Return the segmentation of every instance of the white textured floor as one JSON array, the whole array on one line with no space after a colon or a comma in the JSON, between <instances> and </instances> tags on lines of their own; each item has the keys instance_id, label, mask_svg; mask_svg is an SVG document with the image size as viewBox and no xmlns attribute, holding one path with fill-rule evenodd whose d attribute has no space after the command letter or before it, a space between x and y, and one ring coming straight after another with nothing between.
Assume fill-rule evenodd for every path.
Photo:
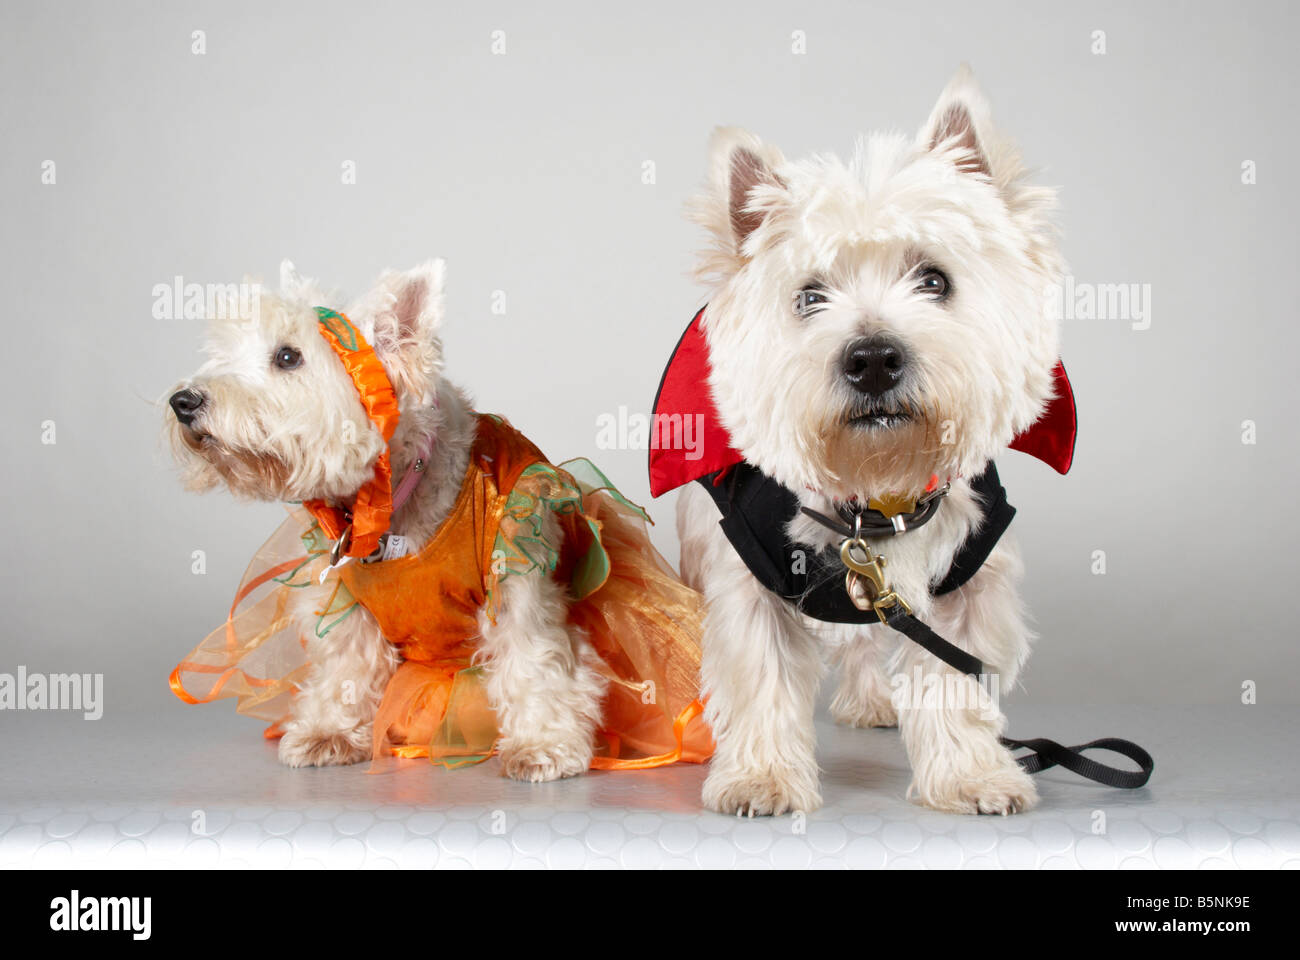
<instances>
[{"instance_id":1,"label":"white textured floor","mask_svg":"<svg viewBox=\"0 0 1300 960\"><path fill-rule=\"evenodd\" d=\"M897 732L840 729L823 720L819 725L825 806L802 823L791 818L740 820L701 811L698 800L704 769L692 766L634 773L599 773L553 785L521 785L498 777L495 762L454 772L411 761L392 774L368 775L366 767L300 771L281 768L255 722L236 716L223 704L89 722L58 714L0 713L0 866L663 867L1300 867L1300 782L1295 747L1300 710L1242 707L1010 709L1011 734L1076 742L1110 734L1136 740L1154 754L1158 768L1150 786L1137 792L1101 788L1057 770L1038 775L1042 801L1034 812L1010 818L960 817L929 812L902 800L908 776Z\"/></svg>"}]
</instances>

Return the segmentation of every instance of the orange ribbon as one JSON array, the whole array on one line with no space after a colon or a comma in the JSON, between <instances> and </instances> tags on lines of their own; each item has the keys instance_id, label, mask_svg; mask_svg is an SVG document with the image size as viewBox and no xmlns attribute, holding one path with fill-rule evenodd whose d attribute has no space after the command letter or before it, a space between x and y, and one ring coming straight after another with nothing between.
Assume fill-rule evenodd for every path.
<instances>
[{"instance_id":1,"label":"orange ribbon","mask_svg":"<svg viewBox=\"0 0 1300 960\"><path fill-rule=\"evenodd\" d=\"M370 420L380 430L386 445L392 438L400 418L395 392L377 355L345 315L317 306L321 334L339 357L352 380ZM305 501L303 505L317 520L328 537L338 540L351 525L350 540L342 555L358 558L366 557L377 549L380 538L388 529L393 507L391 482L392 476L389 452L386 446L376 462L373 475L357 494L351 511L332 506L321 500Z\"/></svg>"},{"instance_id":2,"label":"orange ribbon","mask_svg":"<svg viewBox=\"0 0 1300 960\"><path fill-rule=\"evenodd\" d=\"M224 666L183 661L174 668L169 677L169 684L173 694L187 704L209 703L218 698L223 687L233 678L237 676L253 687L269 687L279 682L276 678L259 678L250 676L236 666ZM226 624L227 644L233 654L238 644L233 625L234 616L239 605L253 590L275 577L295 569L303 563L306 557L299 557L272 567L246 583L238 592L232 603ZM194 673L220 674L207 695L202 697L197 697L185 690L180 676L183 671Z\"/></svg>"},{"instance_id":3,"label":"orange ribbon","mask_svg":"<svg viewBox=\"0 0 1300 960\"><path fill-rule=\"evenodd\" d=\"M685 728L704 711L703 705L699 699L693 701L682 710L674 721L673 728L675 743L674 749L664 754L636 759L620 759L613 757L595 757L591 762L591 769L608 770L624 770L647 769L674 764L681 759L684 747Z\"/></svg>"}]
</instances>

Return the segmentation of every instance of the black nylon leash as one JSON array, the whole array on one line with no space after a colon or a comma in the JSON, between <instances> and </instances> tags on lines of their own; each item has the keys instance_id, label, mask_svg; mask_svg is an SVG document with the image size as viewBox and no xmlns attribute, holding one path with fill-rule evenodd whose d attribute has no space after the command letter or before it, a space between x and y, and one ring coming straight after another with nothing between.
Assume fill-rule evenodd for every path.
<instances>
[{"instance_id":1,"label":"black nylon leash","mask_svg":"<svg viewBox=\"0 0 1300 960\"><path fill-rule=\"evenodd\" d=\"M1059 765L1081 776L1107 786L1126 789L1137 789L1146 785L1154 768L1154 761L1148 752L1136 744L1119 738L1101 738L1082 745L1067 747L1045 738L1039 738L1023 741L1002 737L999 741L1010 750L1027 749L1035 752L1016 758L1022 767L1031 774ZM1132 771L1110 766L1083 756L1082 751L1091 749L1104 749L1123 755L1139 765L1140 770Z\"/></svg>"},{"instance_id":2,"label":"black nylon leash","mask_svg":"<svg viewBox=\"0 0 1300 960\"><path fill-rule=\"evenodd\" d=\"M980 659L943 638L922 622L910 614L900 604L886 609L883 618L884 623L904 635L930 653L960 672L977 678L984 674L984 667Z\"/></svg>"},{"instance_id":3,"label":"black nylon leash","mask_svg":"<svg viewBox=\"0 0 1300 960\"><path fill-rule=\"evenodd\" d=\"M1118 738L1101 738L1085 744L1068 747L1046 738L1019 740L1003 737L999 741L1011 751L1026 749L1032 752L1015 758L1027 773L1034 774L1058 765L1087 779L1115 788L1134 789L1145 786L1154 770L1154 760L1146 750L1133 742ZM880 611L882 622L904 635L934 656L961 672L978 679L985 672L982 661L943 638L909 612L899 603ZM1107 750L1124 756L1136 763L1140 769L1133 771L1107 765L1082 755L1085 750Z\"/></svg>"}]
</instances>

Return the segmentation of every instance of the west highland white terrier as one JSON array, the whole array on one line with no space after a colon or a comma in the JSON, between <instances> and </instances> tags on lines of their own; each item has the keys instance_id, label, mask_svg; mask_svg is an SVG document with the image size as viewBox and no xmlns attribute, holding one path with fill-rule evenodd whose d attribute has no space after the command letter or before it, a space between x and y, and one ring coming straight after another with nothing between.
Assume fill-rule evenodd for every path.
<instances>
[{"instance_id":1,"label":"west highland white terrier","mask_svg":"<svg viewBox=\"0 0 1300 960\"><path fill-rule=\"evenodd\" d=\"M500 418L474 413L465 394L442 374L443 262L435 260L409 272L385 272L372 291L341 313L321 306L328 298L285 261L279 296L261 296L254 311L214 322L203 367L172 391L167 432L192 489L223 485L242 497L303 503L319 521L302 542L336 541L311 553L322 577L297 577L285 593L295 654L301 637L306 659L292 674L248 678L269 659L231 625L229 644L219 630L205 662L203 646L173 674L173 688L190 703L230 693L258 703L278 688L289 707L278 748L281 761L293 767L353 764L397 743L399 756L425 756L456 710L454 738L479 738L479 753L498 752L505 775L539 782L579 774L592 766L597 731L623 724L642 736L655 728L639 710L673 710L657 722L671 736L674 718L692 719L699 658L691 591L646 559L652 552L634 509L609 495L609 486L584 489ZM701 722L687 744L662 759L704 760L711 745ZM636 606L630 585L655 592L643 598L654 608L603 616L604 604ZM324 630L323 612L338 608L341 589L357 601ZM609 741L651 748L655 739L626 733ZM209 693L195 698L184 684L206 677ZM474 706L485 698L492 716Z\"/></svg>"},{"instance_id":2,"label":"west highland white terrier","mask_svg":"<svg viewBox=\"0 0 1300 960\"><path fill-rule=\"evenodd\" d=\"M793 161L743 129L720 129L713 137L709 183L692 213L713 235L698 272L714 289L700 320L710 362L709 387L723 427L748 469L791 493L791 500L826 517L853 518L856 506L870 504L904 532L869 542L887 557L889 581L919 619L997 672L1002 690L1013 686L1033 639L1017 589L1023 563L1011 536L1003 536L962 588L935 595L1001 490L990 462L1041 417L1053 398L1059 334L1045 307L1047 291L1064 273L1050 214L1055 192L1028 183L1018 150L994 129L988 104L965 67L946 88L918 137L879 133L863 139L848 163L828 155ZM718 522L729 474L683 490L678 515L683 575L707 597L702 677L717 748L704 788L705 805L717 811L752 815L815 810L821 803L813 718L825 650L842 674L831 708L837 722L860 727L900 726L914 775L908 794L926 806L950 812L1005 814L1029 809L1037 800L1034 782L999 739L1006 722L998 707L896 703L897 678L954 674L944 663L878 622L828 624L814 619L762 584ZM842 537L805 512L795 511L783 530L794 560L835 548Z\"/></svg>"}]
</instances>

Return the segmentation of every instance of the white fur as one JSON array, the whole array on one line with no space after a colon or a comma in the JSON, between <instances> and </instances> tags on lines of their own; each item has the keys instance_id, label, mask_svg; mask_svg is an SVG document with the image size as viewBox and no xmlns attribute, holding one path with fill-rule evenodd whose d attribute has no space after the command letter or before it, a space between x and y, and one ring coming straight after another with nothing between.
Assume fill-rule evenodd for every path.
<instances>
[{"instance_id":1,"label":"white fur","mask_svg":"<svg viewBox=\"0 0 1300 960\"><path fill-rule=\"evenodd\" d=\"M190 487L203 490L223 483L238 495L261 499L350 501L372 474L384 440L367 416L349 375L321 335L313 308L331 300L287 261L282 266L280 296L262 298L257 316L240 316L214 324L207 346L209 359L193 377L172 389L193 388L206 397L198 418L189 429L168 414L166 431ZM502 581L496 624L482 617L480 659L486 669L488 698L500 721L503 772L518 779L540 781L575 775L588 769L605 688L586 638L568 624L566 591L543 572L513 575ZM436 440L414 496L392 517L391 531L422 547L449 514L465 475L474 438L474 416L466 394L442 376L443 262L431 261L406 273L386 271L372 290L343 311L375 349L397 394L401 419L389 446L395 484L431 436ZM294 611L307 639L311 671L297 695L278 752L289 766L351 764L371 755L373 716L400 657L366 609L356 610L322 638L315 635L317 613L329 601L333 585L297 590ZM272 363L273 352L286 344L300 350L304 361L296 370L281 370ZM547 515L547 533L558 547L563 532Z\"/></svg>"},{"instance_id":2,"label":"white fur","mask_svg":"<svg viewBox=\"0 0 1300 960\"><path fill-rule=\"evenodd\" d=\"M493 624L481 613L482 654L493 668L488 672L487 689L490 701L496 706L500 735L498 747L504 771L516 780L543 781L580 774L588 768L593 754L593 740L607 683L596 667L599 658L580 631L565 622L567 603L563 588L546 576L509 577L502 582L502 608ZM553 514L544 516L543 536L548 539L562 536Z\"/></svg>"},{"instance_id":3,"label":"white fur","mask_svg":"<svg viewBox=\"0 0 1300 960\"><path fill-rule=\"evenodd\" d=\"M897 493L920 495L932 474L953 479L952 493L929 525L871 546L888 557L887 577L923 621L1000 673L1001 690L1011 688L1031 641L1016 590L1021 561L1009 534L967 586L936 601L929 596L979 516L967 481L1040 415L1050 395L1059 334L1045 310L1047 290L1064 272L1049 218L1054 192L1026 184L1019 154L993 129L987 104L964 67L951 82L916 139L892 133L864 138L847 164L829 155L791 162L744 130L722 129L713 139L710 183L691 211L715 238L699 269L714 286L704 322L712 363L711 388L725 426L748 461L799 494L804 504L827 514L835 501ZM707 596L702 678L718 748L703 794L711 809L750 815L819 807L812 709L826 651L843 673L831 710L838 721L861 726L900 725L914 773L911 793L925 805L954 812L1010 813L1035 803L1035 787L997 740L1004 723L1001 712L970 709L894 709L889 678L920 666L927 675L949 671L943 663L884 626L826 625L804 618L756 583L719 530L716 509L706 493L691 486L678 501L684 575ZM860 398L845 382L838 363L850 341L882 333L904 344L912 361L898 394L914 422L886 429L848 423ZM953 294L942 303L917 293L915 270L920 263L938 265L951 280ZM786 530L792 542L819 550L839 538L803 516ZM812 278L823 283L831 302L811 316L796 316L792 297Z\"/></svg>"}]
</instances>

